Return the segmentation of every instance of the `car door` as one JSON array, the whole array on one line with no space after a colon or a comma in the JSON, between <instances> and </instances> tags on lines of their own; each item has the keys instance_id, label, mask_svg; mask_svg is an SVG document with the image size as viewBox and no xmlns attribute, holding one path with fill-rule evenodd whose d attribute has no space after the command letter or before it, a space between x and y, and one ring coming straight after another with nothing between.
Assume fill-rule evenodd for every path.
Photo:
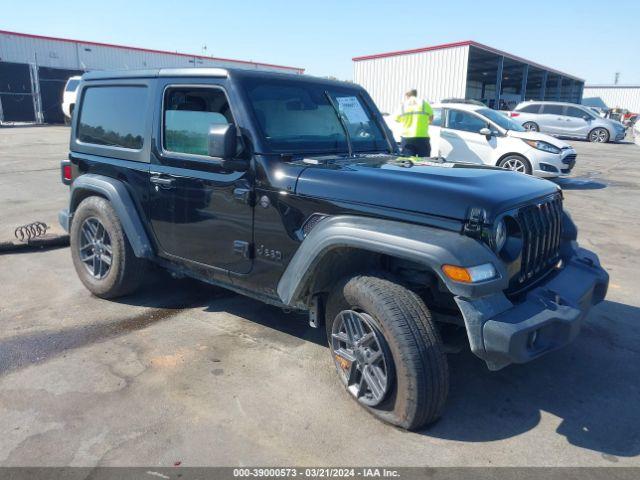
<instances>
[{"instance_id":1,"label":"car door","mask_svg":"<svg viewBox=\"0 0 640 480\"><path fill-rule=\"evenodd\" d=\"M449 161L456 162L464 162L484 164L492 164L493 152L498 144L495 136L487 137L479 133L481 129L490 127L486 120L472 112L452 108L447 110L445 126L440 129L440 154Z\"/></svg>"},{"instance_id":2,"label":"car door","mask_svg":"<svg viewBox=\"0 0 640 480\"><path fill-rule=\"evenodd\" d=\"M544 104L541 111L539 126L542 133L546 133L554 135L566 135L566 129L564 111L564 106L557 104Z\"/></svg>"},{"instance_id":3,"label":"car door","mask_svg":"<svg viewBox=\"0 0 640 480\"><path fill-rule=\"evenodd\" d=\"M567 105L565 113L565 127L566 135L574 137L586 137L591 129L591 122L594 117L587 112L580 108Z\"/></svg>"},{"instance_id":4,"label":"car door","mask_svg":"<svg viewBox=\"0 0 640 480\"><path fill-rule=\"evenodd\" d=\"M251 252L253 210L251 203L251 186L247 172L229 171L222 167L221 160L208 156L208 133L211 125L235 123L224 84L178 81L162 80L157 103L155 146L150 175L150 220L162 254L167 257L188 260L203 265L240 273L247 273L252 267Z\"/></svg>"}]
</instances>

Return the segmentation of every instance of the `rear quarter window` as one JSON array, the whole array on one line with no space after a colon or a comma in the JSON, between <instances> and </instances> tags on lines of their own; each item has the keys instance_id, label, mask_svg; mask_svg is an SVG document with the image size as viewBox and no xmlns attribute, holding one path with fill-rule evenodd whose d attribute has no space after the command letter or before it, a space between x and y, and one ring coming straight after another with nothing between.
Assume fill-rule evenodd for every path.
<instances>
[{"instance_id":1,"label":"rear quarter window","mask_svg":"<svg viewBox=\"0 0 640 480\"><path fill-rule=\"evenodd\" d=\"M147 109L148 94L146 86L95 86L84 89L76 138L83 143L136 150L142 149L144 140L145 117Z\"/></svg>"}]
</instances>

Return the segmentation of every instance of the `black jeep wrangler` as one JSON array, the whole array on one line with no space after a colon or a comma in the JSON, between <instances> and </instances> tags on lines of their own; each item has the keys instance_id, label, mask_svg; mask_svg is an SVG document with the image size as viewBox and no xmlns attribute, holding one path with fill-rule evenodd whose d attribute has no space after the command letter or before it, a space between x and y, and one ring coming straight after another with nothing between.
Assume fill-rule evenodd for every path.
<instances>
[{"instance_id":1,"label":"black jeep wrangler","mask_svg":"<svg viewBox=\"0 0 640 480\"><path fill-rule=\"evenodd\" d=\"M82 282L98 297L113 298L132 293L144 278L149 263L289 309L307 312L311 326L325 325L331 354L340 380L358 402L382 420L411 430L440 417L448 393L448 368L441 334L457 330L465 333L470 349L493 370L533 359L568 343L577 335L590 307L605 298L609 279L594 254L578 247L576 227L563 208L562 191L552 182L496 168L401 157L381 115L366 91L356 85L308 77L254 71L200 68L84 74L72 123L69 160L62 163L62 181L71 186L70 205L60 213L60 223L70 232L73 263Z\"/></svg>"}]
</instances>

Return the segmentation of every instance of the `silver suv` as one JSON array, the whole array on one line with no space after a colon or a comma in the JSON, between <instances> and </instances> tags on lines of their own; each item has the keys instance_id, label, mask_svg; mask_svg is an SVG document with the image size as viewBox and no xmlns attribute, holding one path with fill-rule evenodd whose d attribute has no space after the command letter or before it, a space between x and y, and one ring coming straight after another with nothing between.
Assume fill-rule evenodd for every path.
<instances>
[{"instance_id":1,"label":"silver suv","mask_svg":"<svg viewBox=\"0 0 640 480\"><path fill-rule=\"evenodd\" d=\"M592 142L603 143L622 140L625 136L625 128L620 122L600 117L588 108L578 104L557 102L529 101L518 104L510 115L514 121L520 124L527 130L541 132L552 135L587 139Z\"/></svg>"}]
</instances>

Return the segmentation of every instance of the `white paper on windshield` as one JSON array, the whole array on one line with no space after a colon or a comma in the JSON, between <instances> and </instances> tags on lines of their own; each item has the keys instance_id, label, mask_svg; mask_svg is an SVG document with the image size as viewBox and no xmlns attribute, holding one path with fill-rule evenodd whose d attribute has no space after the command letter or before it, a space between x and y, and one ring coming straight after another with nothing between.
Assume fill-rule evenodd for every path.
<instances>
[{"instance_id":1,"label":"white paper on windshield","mask_svg":"<svg viewBox=\"0 0 640 480\"><path fill-rule=\"evenodd\" d=\"M357 97L353 96L349 96L347 97L336 97L339 109L346 117L349 122L353 124L364 123L368 123L369 119Z\"/></svg>"}]
</instances>

